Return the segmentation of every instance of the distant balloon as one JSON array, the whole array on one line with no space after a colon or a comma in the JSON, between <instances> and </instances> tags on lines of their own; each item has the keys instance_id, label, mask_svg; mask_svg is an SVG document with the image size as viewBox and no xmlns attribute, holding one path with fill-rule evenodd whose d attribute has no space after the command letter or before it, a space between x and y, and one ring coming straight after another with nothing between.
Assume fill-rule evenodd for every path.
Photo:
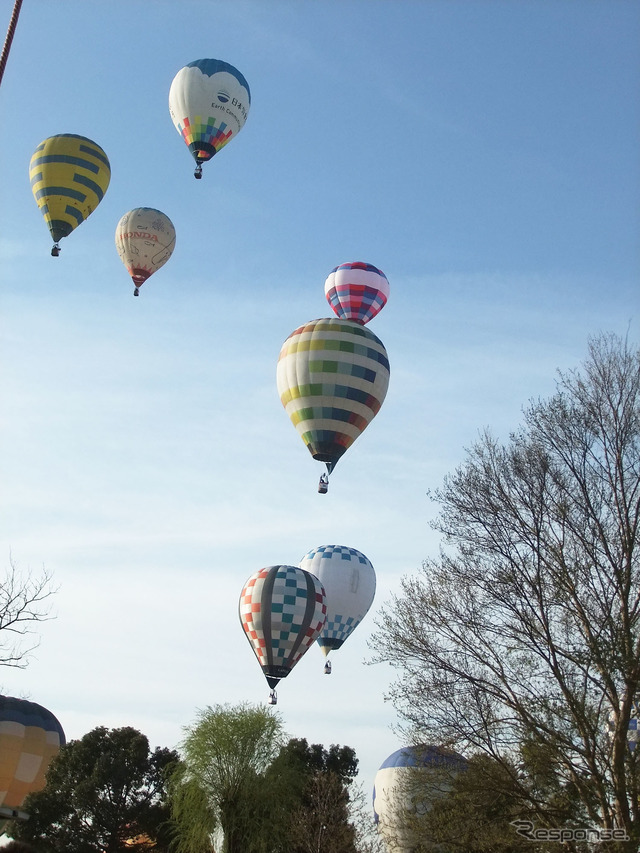
<instances>
[{"instance_id":1,"label":"distant balloon","mask_svg":"<svg viewBox=\"0 0 640 853\"><path fill-rule=\"evenodd\" d=\"M374 819L390 853L412 853L420 841L425 846L424 838L418 839L411 827L411 814L426 814L435 799L444 796L450 791L456 775L467 767L467 760L456 752L437 746L421 744L402 748L391 754L382 764L375 777L373 796Z\"/></svg>"},{"instance_id":2,"label":"distant balloon","mask_svg":"<svg viewBox=\"0 0 640 853\"><path fill-rule=\"evenodd\" d=\"M164 265L171 256L175 245L176 236L174 227L168 216L153 208L142 207L134 209L123 215L116 228L115 239L116 247L122 261L132 278L134 285L134 295L138 295L140 286L155 272Z\"/></svg>"},{"instance_id":3,"label":"distant balloon","mask_svg":"<svg viewBox=\"0 0 640 853\"><path fill-rule=\"evenodd\" d=\"M279 680L286 677L310 646L314 643L323 627L326 616L325 592L319 580L314 576L298 567L283 565L276 565L262 569L251 576L242 589L239 605L240 621L270 687L275 688Z\"/></svg>"},{"instance_id":4,"label":"distant balloon","mask_svg":"<svg viewBox=\"0 0 640 853\"><path fill-rule=\"evenodd\" d=\"M277 386L281 401L298 433L314 459L325 463L329 474L342 456L375 417L385 398L389 381L389 362L384 345L372 332L358 323L333 318L314 320L296 329L287 339L281 348L277 369Z\"/></svg>"},{"instance_id":5,"label":"distant balloon","mask_svg":"<svg viewBox=\"0 0 640 853\"><path fill-rule=\"evenodd\" d=\"M45 777L50 761L65 744L64 732L56 717L41 705L22 699L0 696L0 806L6 809L18 809L23 803L28 794L41 790L45 784Z\"/></svg>"},{"instance_id":6,"label":"distant balloon","mask_svg":"<svg viewBox=\"0 0 640 853\"><path fill-rule=\"evenodd\" d=\"M640 739L639 718L640 720L640 703L637 698L632 701L629 722L627 732L627 744L630 751L634 752ZM611 740L615 734L616 723L614 713L612 709L607 722L607 734ZM620 704L622 705L622 699Z\"/></svg>"},{"instance_id":7,"label":"distant balloon","mask_svg":"<svg viewBox=\"0 0 640 853\"><path fill-rule=\"evenodd\" d=\"M370 608L375 596L376 580L374 568L366 556L357 550L346 546L327 545L311 549L300 562L300 567L317 577L325 589L327 610L326 622L317 641L326 657L333 650L338 650L360 623Z\"/></svg>"},{"instance_id":8,"label":"distant balloon","mask_svg":"<svg viewBox=\"0 0 640 853\"><path fill-rule=\"evenodd\" d=\"M223 61L214 59L201 59L188 64L177 73L172 82L169 94L169 109L173 122L196 162L195 178L202 178L202 163L208 161L238 133L244 125L249 111L251 99L248 83L242 74L233 66Z\"/></svg>"},{"instance_id":9,"label":"distant balloon","mask_svg":"<svg viewBox=\"0 0 640 853\"><path fill-rule=\"evenodd\" d=\"M58 243L87 218L101 201L109 185L111 173L109 160L101 147L85 137L72 134L61 134L44 140L37 148L30 161L30 181L33 194L49 228L54 244L51 254L56 257L60 251Z\"/></svg>"},{"instance_id":10,"label":"distant balloon","mask_svg":"<svg viewBox=\"0 0 640 853\"><path fill-rule=\"evenodd\" d=\"M383 272L373 265L362 262L344 263L333 269L327 278L325 284L325 295L333 310L339 318L353 321L364 325L377 315L386 303L389 295L389 283Z\"/></svg>"}]
</instances>

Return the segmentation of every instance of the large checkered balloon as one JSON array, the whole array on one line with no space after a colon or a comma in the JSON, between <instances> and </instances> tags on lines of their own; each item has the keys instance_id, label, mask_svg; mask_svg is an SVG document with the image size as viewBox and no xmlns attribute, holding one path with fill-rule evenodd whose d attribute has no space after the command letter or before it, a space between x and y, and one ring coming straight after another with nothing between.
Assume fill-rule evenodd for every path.
<instances>
[{"instance_id":1,"label":"large checkered balloon","mask_svg":"<svg viewBox=\"0 0 640 853\"><path fill-rule=\"evenodd\" d=\"M361 622L373 603L376 586L376 576L373 566L366 556L356 549L345 546L325 545L310 550L301 560L300 567L316 576L322 584L326 592L327 614L326 621L317 641L326 657L330 651L339 648Z\"/></svg>"},{"instance_id":2,"label":"large checkered balloon","mask_svg":"<svg viewBox=\"0 0 640 853\"><path fill-rule=\"evenodd\" d=\"M241 623L270 687L274 689L280 679L286 677L310 646L314 643L323 627L326 616L326 604L324 587L315 576L297 566L277 565L264 568L252 575L245 584L240 595L239 612Z\"/></svg>"},{"instance_id":3,"label":"large checkered balloon","mask_svg":"<svg viewBox=\"0 0 640 853\"><path fill-rule=\"evenodd\" d=\"M277 386L281 401L291 421L314 459L326 464L329 474L340 458L366 428L379 411L387 391L390 373L387 353L381 340L367 328L352 321L333 318L322 318L305 324L294 331L282 345L277 366Z\"/></svg>"},{"instance_id":4,"label":"large checkered balloon","mask_svg":"<svg viewBox=\"0 0 640 853\"><path fill-rule=\"evenodd\" d=\"M332 270L325 282L325 295L332 308L339 318L354 321L363 325L376 316L386 303L389 295L389 283L384 273L373 265L363 262L343 263Z\"/></svg>"},{"instance_id":5,"label":"large checkered balloon","mask_svg":"<svg viewBox=\"0 0 640 853\"><path fill-rule=\"evenodd\" d=\"M19 809L28 795L44 788L46 772L52 759L65 744L64 732L57 718L48 710L39 704L23 699L0 695L0 806L6 809Z\"/></svg>"}]
</instances>

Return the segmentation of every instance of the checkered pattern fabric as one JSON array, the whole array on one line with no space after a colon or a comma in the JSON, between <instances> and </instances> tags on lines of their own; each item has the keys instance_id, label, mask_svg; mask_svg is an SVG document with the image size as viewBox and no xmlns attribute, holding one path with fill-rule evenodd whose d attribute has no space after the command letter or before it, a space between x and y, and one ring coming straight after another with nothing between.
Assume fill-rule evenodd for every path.
<instances>
[{"instance_id":1,"label":"checkered pattern fabric","mask_svg":"<svg viewBox=\"0 0 640 853\"><path fill-rule=\"evenodd\" d=\"M293 332L282 346L277 367L277 386L281 401L289 417L314 459L333 466L368 425L379 410L386 395L390 373L387 353L381 341L366 328L352 321L324 318L307 323Z\"/></svg>"},{"instance_id":2,"label":"checkered pattern fabric","mask_svg":"<svg viewBox=\"0 0 640 853\"><path fill-rule=\"evenodd\" d=\"M377 315L386 303L389 293L389 283L383 272L370 264L362 262L344 263L333 269L327 278L325 284L325 296L338 317L364 325Z\"/></svg>"},{"instance_id":3,"label":"checkered pattern fabric","mask_svg":"<svg viewBox=\"0 0 640 853\"><path fill-rule=\"evenodd\" d=\"M29 793L41 790L45 784L45 775L51 760L65 743L64 731L55 716L43 706L27 700L0 695L0 805L12 808L19 808Z\"/></svg>"},{"instance_id":4,"label":"checkered pattern fabric","mask_svg":"<svg viewBox=\"0 0 640 853\"><path fill-rule=\"evenodd\" d=\"M326 614L325 592L319 579L298 567L279 565L261 569L247 580L240 595L239 614L244 631L265 674L277 680L286 676L317 638L324 625Z\"/></svg>"},{"instance_id":5,"label":"checkered pattern fabric","mask_svg":"<svg viewBox=\"0 0 640 853\"><path fill-rule=\"evenodd\" d=\"M300 562L300 567L316 576L325 588L327 608L327 618L317 641L324 650L339 648L360 623L368 611L374 599L376 582L375 572L371 563L365 555L354 548L338 545L323 545L309 551Z\"/></svg>"},{"instance_id":6,"label":"checkered pattern fabric","mask_svg":"<svg viewBox=\"0 0 640 853\"><path fill-rule=\"evenodd\" d=\"M627 734L627 743L630 751L635 751L640 740L640 730L638 725L640 714L640 703L635 700L632 704ZM611 738L615 735L615 720L612 712L607 722L607 732Z\"/></svg>"}]
</instances>

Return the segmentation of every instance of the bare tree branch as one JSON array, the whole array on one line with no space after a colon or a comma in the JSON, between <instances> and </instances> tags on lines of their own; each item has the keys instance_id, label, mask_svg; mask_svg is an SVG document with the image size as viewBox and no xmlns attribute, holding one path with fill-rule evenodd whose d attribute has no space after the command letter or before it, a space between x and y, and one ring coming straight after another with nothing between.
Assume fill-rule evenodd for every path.
<instances>
[{"instance_id":1,"label":"bare tree branch","mask_svg":"<svg viewBox=\"0 0 640 853\"><path fill-rule=\"evenodd\" d=\"M0 584L0 666L24 668L28 665L30 653L38 647L40 641L34 626L38 623L51 619L51 598L58 590L52 586L52 575L43 568L41 574L35 576L32 572L22 573L10 554L9 565Z\"/></svg>"},{"instance_id":2,"label":"bare tree branch","mask_svg":"<svg viewBox=\"0 0 640 853\"><path fill-rule=\"evenodd\" d=\"M636 850L640 836L638 796L640 763L628 746L629 718L640 691L640 563L637 544L640 515L640 353L612 335L591 340L588 357L581 370L559 375L556 395L528 405L523 426L503 445L486 430L434 496L442 508L434 527L444 536L440 557L426 561L421 571L403 579L400 593L383 608L371 644L377 661L389 661L400 674L389 695L405 723L406 736L484 753L505 766L523 767L523 745L534 744L551 758L558 785L577 793L577 809L592 826L625 828L631 840L617 850ZM521 781L522 794L542 822L554 819L549 791L541 793Z\"/></svg>"}]
</instances>

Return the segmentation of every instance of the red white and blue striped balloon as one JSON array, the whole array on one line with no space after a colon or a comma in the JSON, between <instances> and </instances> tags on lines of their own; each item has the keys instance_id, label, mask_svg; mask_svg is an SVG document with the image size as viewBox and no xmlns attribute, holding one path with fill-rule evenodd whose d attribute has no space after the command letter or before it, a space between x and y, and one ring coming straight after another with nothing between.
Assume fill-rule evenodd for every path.
<instances>
[{"instance_id":1,"label":"red white and blue striped balloon","mask_svg":"<svg viewBox=\"0 0 640 853\"><path fill-rule=\"evenodd\" d=\"M325 295L333 310L339 318L354 321L363 325L376 316L386 303L389 295L389 282L382 271L369 263L361 262L344 263L333 269L327 278L325 284Z\"/></svg>"}]
</instances>

